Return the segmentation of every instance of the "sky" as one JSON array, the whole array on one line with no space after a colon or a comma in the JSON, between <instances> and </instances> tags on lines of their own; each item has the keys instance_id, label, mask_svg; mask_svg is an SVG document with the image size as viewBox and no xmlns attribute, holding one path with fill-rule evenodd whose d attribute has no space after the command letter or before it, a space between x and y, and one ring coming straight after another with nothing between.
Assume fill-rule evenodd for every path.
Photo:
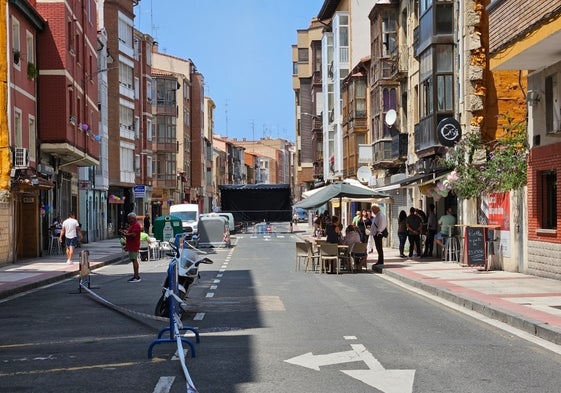
<instances>
[{"instance_id":1,"label":"sky","mask_svg":"<svg viewBox=\"0 0 561 393\"><path fill-rule=\"evenodd\" d=\"M214 128L215 134L231 138L255 140L265 137L294 140L294 92L292 88L292 45L297 43L297 29L308 29L312 17L317 16L325 0L141 0L135 11L135 28L152 36L159 43L159 52L192 60L205 79L205 96L212 98L216 106L214 113L215 124Z\"/></svg>"}]
</instances>

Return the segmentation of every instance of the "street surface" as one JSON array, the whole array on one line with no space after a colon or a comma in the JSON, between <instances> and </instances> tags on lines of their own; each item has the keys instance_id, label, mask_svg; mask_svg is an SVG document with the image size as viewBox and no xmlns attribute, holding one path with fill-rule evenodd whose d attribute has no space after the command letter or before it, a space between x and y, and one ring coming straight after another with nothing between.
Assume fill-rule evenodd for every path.
<instances>
[{"instance_id":1,"label":"street surface","mask_svg":"<svg viewBox=\"0 0 561 393\"><path fill-rule=\"evenodd\" d=\"M559 392L561 356L536 345L397 286L380 275L369 273L330 275L295 271L294 235L289 233L265 234L239 234L236 246L230 249L208 249L215 264L202 266L200 283L191 290L188 310L182 322L200 329L201 343L195 344L196 356L185 358L189 374L200 393L372 392L510 392ZM115 264L95 271L91 276L91 291L115 305L116 309L102 304L83 291L79 292L76 278L0 302L0 392L186 392L186 380L176 353L176 342L155 344L152 359L148 359L147 349L167 323L151 318L159 296L169 260L162 260L141 262L141 283L127 283L133 269L129 263Z\"/></svg>"}]
</instances>

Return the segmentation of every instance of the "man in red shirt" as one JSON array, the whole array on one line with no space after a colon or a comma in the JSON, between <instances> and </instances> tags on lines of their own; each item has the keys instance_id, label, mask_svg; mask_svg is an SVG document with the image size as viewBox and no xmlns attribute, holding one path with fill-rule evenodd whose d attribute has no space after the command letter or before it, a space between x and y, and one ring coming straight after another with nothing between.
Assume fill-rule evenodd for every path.
<instances>
[{"instance_id":1,"label":"man in red shirt","mask_svg":"<svg viewBox=\"0 0 561 393\"><path fill-rule=\"evenodd\" d=\"M135 213L132 212L127 215L128 227L126 230L121 230L121 234L126 238L125 249L128 253L133 266L133 277L128 280L128 282L140 282L139 269L138 255L140 247L140 242L141 226L137 221L137 217Z\"/></svg>"}]
</instances>

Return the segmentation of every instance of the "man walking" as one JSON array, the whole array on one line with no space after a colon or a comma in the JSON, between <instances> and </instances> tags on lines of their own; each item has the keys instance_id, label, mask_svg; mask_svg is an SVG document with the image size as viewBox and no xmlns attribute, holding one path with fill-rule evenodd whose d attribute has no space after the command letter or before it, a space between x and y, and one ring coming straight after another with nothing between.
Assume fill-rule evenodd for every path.
<instances>
[{"instance_id":1,"label":"man walking","mask_svg":"<svg viewBox=\"0 0 561 393\"><path fill-rule=\"evenodd\" d=\"M121 230L121 235L125 237L125 250L128 252L130 261L132 262L133 268L133 277L127 281L133 283L141 281L139 274L139 267L138 256L140 247L141 231L142 233L141 227L137 220L137 217L135 213L132 212L127 215L128 227L126 230Z\"/></svg>"},{"instance_id":2,"label":"man walking","mask_svg":"<svg viewBox=\"0 0 561 393\"><path fill-rule=\"evenodd\" d=\"M59 236L59 242L62 242L64 236L65 237L66 253L67 259L66 263L71 264L74 262L72 260L73 256L74 250L78 244L78 240L82 238L82 234L79 222L76 220L74 212L70 212L68 218L62 222L62 229Z\"/></svg>"},{"instance_id":3,"label":"man walking","mask_svg":"<svg viewBox=\"0 0 561 393\"><path fill-rule=\"evenodd\" d=\"M438 229L438 225L436 216L435 211L435 205L430 203L429 208L427 222L427 234L425 242L425 247L423 257L433 257L433 248L434 238L436 234Z\"/></svg>"}]
</instances>

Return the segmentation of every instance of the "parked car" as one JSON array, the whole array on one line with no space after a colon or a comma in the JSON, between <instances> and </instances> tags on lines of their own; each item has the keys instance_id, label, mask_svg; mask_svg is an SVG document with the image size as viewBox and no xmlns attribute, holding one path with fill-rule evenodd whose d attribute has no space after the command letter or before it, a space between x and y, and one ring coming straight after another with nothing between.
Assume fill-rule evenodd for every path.
<instances>
[{"instance_id":1,"label":"parked car","mask_svg":"<svg viewBox=\"0 0 561 393\"><path fill-rule=\"evenodd\" d=\"M307 222L308 220L308 211L302 208L295 208L295 212L297 215L297 221L300 222Z\"/></svg>"}]
</instances>

